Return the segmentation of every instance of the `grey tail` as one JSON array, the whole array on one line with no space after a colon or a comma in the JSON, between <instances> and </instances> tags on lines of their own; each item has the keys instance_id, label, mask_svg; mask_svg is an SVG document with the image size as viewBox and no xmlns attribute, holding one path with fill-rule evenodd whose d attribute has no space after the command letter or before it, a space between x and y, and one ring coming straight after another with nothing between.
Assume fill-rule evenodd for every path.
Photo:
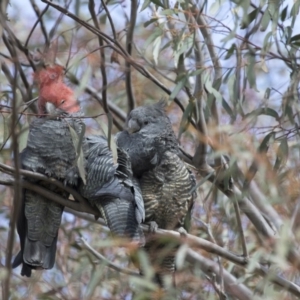
<instances>
[{"instance_id":1,"label":"grey tail","mask_svg":"<svg viewBox=\"0 0 300 300\"><path fill-rule=\"evenodd\" d=\"M145 250L147 253L151 264L155 271L155 274L153 280L156 283L161 287L164 288L164 276L171 275L173 280L173 285L175 288L175 283L174 276L176 268L175 264L175 260L176 252L178 249L178 242L165 237L160 239L157 238L148 240L145 246Z\"/></svg>"},{"instance_id":2,"label":"grey tail","mask_svg":"<svg viewBox=\"0 0 300 300\"><path fill-rule=\"evenodd\" d=\"M42 268L43 269L51 269L55 262L56 248L58 233L58 228L60 224L63 207L52 202L33 192L28 190L23 190L22 205L19 212L17 228L20 239L21 250L17 255L12 263L12 267L15 268L22 264L21 276L25 276L30 277L32 269Z\"/></svg>"},{"instance_id":3,"label":"grey tail","mask_svg":"<svg viewBox=\"0 0 300 300\"><path fill-rule=\"evenodd\" d=\"M144 244L144 236L143 232L138 223L135 216L135 203L130 201L125 201L119 198L111 199L106 200L102 199L99 201L95 202L95 204L100 211L112 233L118 236L123 236L128 237L134 240L139 241L140 244Z\"/></svg>"}]
</instances>

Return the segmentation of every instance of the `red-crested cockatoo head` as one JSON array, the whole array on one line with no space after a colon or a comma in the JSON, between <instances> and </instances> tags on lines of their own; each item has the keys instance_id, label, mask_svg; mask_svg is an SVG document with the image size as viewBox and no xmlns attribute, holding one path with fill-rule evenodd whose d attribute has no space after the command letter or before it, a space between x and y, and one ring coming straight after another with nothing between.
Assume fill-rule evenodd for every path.
<instances>
[{"instance_id":1,"label":"red-crested cockatoo head","mask_svg":"<svg viewBox=\"0 0 300 300\"><path fill-rule=\"evenodd\" d=\"M80 107L78 102L75 97L74 92L63 82L64 76L64 68L58 64L53 66L48 66L35 72L34 77L39 86L39 93L38 106L39 114L46 114L50 112L47 109L47 102L53 105L55 109L58 109L67 113L76 113L80 111Z\"/></svg>"}]
</instances>

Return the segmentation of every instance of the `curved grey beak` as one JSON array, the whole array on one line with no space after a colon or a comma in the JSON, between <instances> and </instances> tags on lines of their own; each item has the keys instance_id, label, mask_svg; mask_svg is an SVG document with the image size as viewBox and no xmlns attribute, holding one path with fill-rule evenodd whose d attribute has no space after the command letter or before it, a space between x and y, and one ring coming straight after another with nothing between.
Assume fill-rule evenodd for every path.
<instances>
[{"instance_id":1,"label":"curved grey beak","mask_svg":"<svg viewBox=\"0 0 300 300\"><path fill-rule=\"evenodd\" d=\"M141 127L140 126L136 120L130 119L128 122L127 130L130 134L135 132L139 131Z\"/></svg>"}]
</instances>

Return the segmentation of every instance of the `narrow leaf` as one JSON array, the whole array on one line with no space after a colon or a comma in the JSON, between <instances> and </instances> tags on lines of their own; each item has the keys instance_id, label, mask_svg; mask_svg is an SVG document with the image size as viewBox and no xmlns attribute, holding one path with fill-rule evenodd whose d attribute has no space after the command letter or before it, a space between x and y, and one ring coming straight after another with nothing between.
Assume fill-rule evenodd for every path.
<instances>
[{"instance_id":1,"label":"narrow leaf","mask_svg":"<svg viewBox=\"0 0 300 300\"><path fill-rule=\"evenodd\" d=\"M265 31L267 28L271 19L271 18L270 14L268 10L269 9L265 10L261 23L260 31L261 29L261 31Z\"/></svg>"},{"instance_id":2,"label":"narrow leaf","mask_svg":"<svg viewBox=\"0 0 300 300\"><path fill-rule=\"evenodd\" d=\"M153 43L153 58L156 65L158 64L158 59L160 51L161 40L162 40L161 36L160 36L158 37L157 37Z\"/></svg>"},{"instance_id":3,"label":"narrow leaf","mask_svg":"<svg viewBox=\"0 0 300 300\"><path fill-rule=\"evenodd\" d=\"M274 166L274 170L276 171L281 167L283 167L286 163L288 158L289 150L287 141L287 137L284 137L281 142L277 151L277 157Z\"/></svg>"},{"instance_id":4,"label":"narrow leaf","mask_svg":"<svg viewBox=\"0 0 300 300\"><path fill-rule=\"evenodd\" d=\"M286 5L286 7L282 10L281 15L281 21L285 21L287 14L288 5Z\"/></svg>"},{"instance_id":5,"label":"narrow leaf","mask_svg":"<svg viewBox=\"0 0 300 300\"><path fill-rule=\"evenodd\" d=\"M245 16L244 20L243 20L241 25L241 29L244 29L248 27L257 16L259 12L259 8L255 9L250 13L246 16Z\"/></svg>"},{"instance_id":6,"label":"narrow leaf","mask_svg":"<svg viewBox=\"0 0 300 300\"><path fill-rule=\"evenodd\" d=\"M187 80L186 76L185 78L184 78L178 82L171 94L169 98L171 100L173 100L178 94L185 85L185 84Z\"/></svg>"},{"instance_id":7,"label":"narrow leaf","mask_svg":"<svg viewBox=\"0 0 300 300\"><path fill-rule=\"evenodd\" d=\"M68 125L70 132L75 151L76 155L76 158L74 163L77 165L80 176L84 184L86 184L86 176L84 162L84 156L82 148L82 144L83 138L85 131L85 125L83 124L81 133L78 135L76 131L74 130L72 126L69 125L69 122Z\"/></svg>"},{"instance_id":8,"label":"narrow leaf","mask_svg":"<svg viewBox=\"0 0 300 300\"><path fill-rule=\"evenodd\" d=\"M194 109L195 103L194 101L190 101L186 108L184 112L181 120L180 125L178 136L178 139L180 139L183 132L184 133L186 131L191 121L191 117Z\"/></svg>"},{"instance_id":9,"label":"narrow leaf","mask_svg":"<svg viewBox=\"0 0 300 300\"><path fill-rule=\"evenodd\" d=\"M270 143L270 141L274 139L275 137L275 132L271 132L265 136L260 145L258 148L258 153L266 153L268 151Z\"/></svg>"}]
</instances>

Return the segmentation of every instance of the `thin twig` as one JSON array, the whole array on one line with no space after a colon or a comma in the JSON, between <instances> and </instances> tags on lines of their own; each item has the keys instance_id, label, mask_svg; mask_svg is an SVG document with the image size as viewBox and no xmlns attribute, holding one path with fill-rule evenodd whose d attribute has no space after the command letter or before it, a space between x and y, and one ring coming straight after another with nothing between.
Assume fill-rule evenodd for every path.
<instances>
[{"instance_id":1,"label":"thin twig","mask_svg":"<svg viewBox=\"0 0 300 300\"><path fill-rule=\"evenodd\" d=\"M102 261L109 267L114 270L121 273L132 276L140 276L140 274L139 273L129 269L121 267L116 264L115 264L107 259L97 251L91 246L89 244L82 236L80 239L80 240L84 245L87 250L91 253L97 258Z\"/></svg>"},{"instance_id":2,"label":"thin twig","mask_svg":"<svg viewBox=\"0 0 300 300\"><path fill-rule=\"evenodd\" d=\"M226 293L230 294L234 298L245 300L252 300L254 297L253 292L249 289L243 284L238 281L235 277L226 270L224 270L224 281L225 289ZM191 262L195 266L200 266L201 270L206 274L210 276L214 274L218 277L219 272L219 268L218 264L209 259L204 257L198 253L188 248L187 253L187 260ZM257 300L261 298L256 297Z\"/></svg>"},{"instance_id":3,"label":"thin twig","mask_svg":"<svg viewBox=\"0 0 300 300\"><path fill-rule=\"evenodd\" d=\"M47 11L49 7L49 5L46 6L44 10L43 10L41 14L40 11L34 0L30 0L32 7L34 10L38 18L30 32L28 36L24 45L26 47L27 47L32 34L38 23L40 23L41 29L45 39L45 42L46 46L49 46L50 42L49 41L48 35L42 18L43 16Z\"/></svg>"},{"instance_id":4,"label":"thin twig","mask_svg":"<svg viewBox=\"0 0 300 300\"><path fill-rule=\"evenodd\" d=\"M78 202L73 200L66 199L55 193L51 191L36 184L23 180L20 181L20 186L25 189L27 189L35 192L46 198L59 204L63 206L68 207L72 209L77 211L84 212L92 214L96 216L99 216L99 211L91 206L87 201L82 202ZM10 177L6 176L7 177L0 177L0 185L14 186L14 179Z\"/></svg>"},{"instance_id":5,"label":"thin twig","mask_svg":"<svg viewBox=\"0 0 300 300\"><path fill-rule=\"evenodd\" d=\"M126 41L126 49L129 55L132 55L132 47L134 31L136 22L137 12L137 0L132 0L131 3L131 8L129 25L128 27ZM129 60L125 60L126 74L126 78L125 80L128 104L128 113L135 108L135 100L133 92L131 73L131 64Z\"/></svg>"},{"instance_id":6,"label":"thin twig","mask_svg":"<svg viewBox=\"0 0 300 300\"><path fill-rule=\"evenodd\" d=\"M233 203L235 211L237 223L238 230L240 235L241 245L242 243L243 255L244 257L248 257L248 253L247 246L243 229L241 219L240 209L237 201L234 198L234 203Z\"/></svg>"},{"instance_id":7,"label":"thin twig","mask_svg":"<svg viewBox=\"0 0 300 300\"><path fill-rule=\"evenodd\" d=\"M19 211L19 206L21 198L20 175L20 161L19 154L18 135L16 131L16 126L18 117L17 114L17 96L16 92L17 86L18 71L19 67L17 63L18 61L16 49L13 46L10 51L13 58L15 62L14 67L14 72L12 90L13 94L12 103L12 120L11 124L12 140L12 152L13 152L15 168L14 185L13 210L10 219L9 233L8 235L6 253L6 260L5 265L7 273L5 280L4 289L4 300L9 299L10 297L10 282L12 269L11 268L12 253L14 240L16 222ZM4 16L0 16L1 18Z\"/></svg>"},{"instance_id":8,"label":"thin twig","mask_svg":"<svg viewBox=\"0 0 300 300\"><path fill-rule=\"evenodd\" d=\"M109 21L112 31L114 40L118 39L117 38L116 32L112 18L110 13L105 2L106 1L101 0L103 6Z\"/></svg>"},{"instance_id":9,"label":"thin twig","mask_svg":"<svg viewBox=\"0 0 300 300\"><path fill-rule=\"evenodd\" d=\"M104 42L102 37L98 35L98 40L100 48L100 67L102 78L102 87L103 85L102 92L102 105L105 112L107 115L109 112L109 108L107 104L107 79L105 67L105 53L103 48L102 47L104 46ZM97 29L99 31L101 31L94 9L95 5L94 0L89 0L89 9L94 25Z\"/></svg>"},{"instance_id":10,"label":"thin twig","mask_svg":"<svg viewBox=\"0 0 300 300\"><path fill-rule=\"evenodd\" d=\"M57 29L63 18L65 14L63 13L61 13L55 22L55 23L49 32L49 37L50 41L51 41L55 34ZM68 0L70 1L66 3L66 8L67 10L72 2L72 0Z\"/></svg>"},{"instance_id":11,"label":"thin twig","mask_svg":"<svg viewBox=\"0 0 300 300\"><path fill-rule=\"evenodd\" d=\"M29 178L41 181L51 183L49 184L54 185L63 190L64 190L69 193L73 196L75 200L85 203L86 201L78 192L66 185L65 185L60 181L50 177L48 177L42 174L35 172L20 169L19 172L20 174ZM16 173L16 169L10 166L0 163L0 171L7 174L11 175L15 175Z\"/></svg>"}]
</instances>

